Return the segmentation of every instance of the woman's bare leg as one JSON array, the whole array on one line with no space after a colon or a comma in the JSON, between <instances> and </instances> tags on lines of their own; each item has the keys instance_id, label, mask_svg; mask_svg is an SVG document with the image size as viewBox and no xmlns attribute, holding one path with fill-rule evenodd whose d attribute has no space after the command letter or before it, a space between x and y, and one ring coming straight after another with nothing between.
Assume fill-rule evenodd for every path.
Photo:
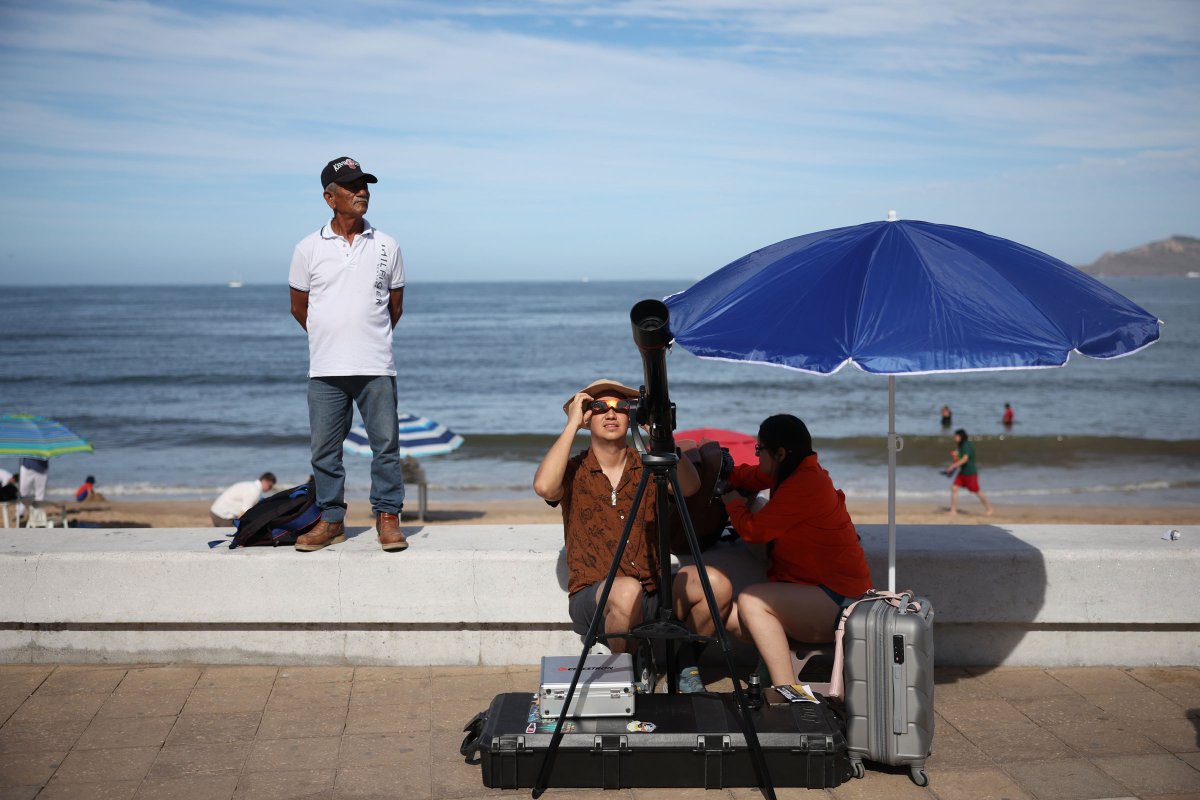
<instances>
[{"instance_id":1,"label":"woman's bare leg","mask_svg":"<svg viewBox=\"0 0 1200 800\"><path fill-rule=\"evenodd\" d=\"M833 641L838 607L826 593L816 586L777 582L751 585L737 597L738 626L749 633L769 671L773 685L791 684L796 678L791 669L791 655L788 643L788 636L802 642L821 643Z\"/></svg>"}]
</instances>

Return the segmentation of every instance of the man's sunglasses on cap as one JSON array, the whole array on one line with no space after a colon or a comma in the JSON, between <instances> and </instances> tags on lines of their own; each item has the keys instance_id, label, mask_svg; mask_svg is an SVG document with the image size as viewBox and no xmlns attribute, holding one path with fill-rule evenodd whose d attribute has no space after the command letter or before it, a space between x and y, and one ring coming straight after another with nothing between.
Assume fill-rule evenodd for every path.
<instances>
[{"instance_id":1,"label":"man's sunglasses on cap","mask_svg":"<svg viewBox=\"0 0 1200 800\"><path fill-rule=\"evenodd\" d=\"M594 399L583 407L585 411L590 411L594 413L607 413L610 409L620 413L628 414L632 406L631 401L624 399L612 398Z\"/></svg>"}]
</instances>

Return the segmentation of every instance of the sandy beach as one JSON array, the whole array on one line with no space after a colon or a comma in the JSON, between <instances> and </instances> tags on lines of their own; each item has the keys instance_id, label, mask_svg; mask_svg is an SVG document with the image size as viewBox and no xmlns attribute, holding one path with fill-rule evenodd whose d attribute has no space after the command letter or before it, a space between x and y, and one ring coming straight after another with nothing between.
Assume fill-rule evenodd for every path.
<instances>
[{"instance_id":1,"label":"sandy beach","mask_svg":"<svg viewBox=\"0 0 1200 800\"><path fill-rule=\"evenodd\" d=\"M1156 524L1177 526L1200 524L1200 506L1188 506L995 504L995 514L988 518L973 498L968 497L955 517L948 515L948 504L928 503L897 504L898 524ZM210 527L209 500L154 500L150 501L106 501L66 505L66 512L71 525L82 527L152 527L159 528ZM538 499L467 502L440 502L432 494L425 524L556 524L561 522L561 513ZM851 500L848 507L857 524L879 524L887 522L887 504L881 501L855 502ZM349 503L348 523L357 526L373 525L367 501ZM415 513L405 512L405 526L419 524Z\"/></svg>"}]
</instances>

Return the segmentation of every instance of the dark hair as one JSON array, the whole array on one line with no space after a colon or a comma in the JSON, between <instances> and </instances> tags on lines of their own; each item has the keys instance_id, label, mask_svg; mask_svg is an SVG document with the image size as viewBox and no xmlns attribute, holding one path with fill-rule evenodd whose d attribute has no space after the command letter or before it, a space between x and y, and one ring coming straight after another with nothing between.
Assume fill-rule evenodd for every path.
<instances>
[{"instance_id":1,"label":"dark hair","mask_svg":"<svg viewBox=\"0 0 1200 800\"><path fill-rule=\"evenodd\" d=\"M775 473L775 489L794 472L804 459L813 454L811 436L804 422L795 416L788 414L779 414L767 418L760 425L758 436L759 442L767 449L773 452L781 448L785 450L785 456Z\"/></svg>"},{"instance_id":2,"label":"dark hair","mask_svg":"<svg viewBox=\"0 0 1200 800\"><path fill-rule=\"evenodd\" d=\"M968 435L965 429L960 428L955 431L955 435L962 437L962 441L965 442L969 439Z\"/></svg>"},{"instance_id":3,"label":"dark hair","mask_svg":"<svg viewBox=\"0 0 1200 800\"><path fill-rule=\"evenodd\" d=\"M85 483L94 483L95 481L95 477L89 474L86 478Z\"/></svg>"},{"instance_id":4,"label":"dark hair","mask_svg":"<svg viewBox=\"0 0 1200 800\"><path fill-rule=\"evenodd\" d=\"M269 480L273 484L277 483L276 477L273 473L268 471L263 473L258 480Z\"/></svg>"}]
</instances>

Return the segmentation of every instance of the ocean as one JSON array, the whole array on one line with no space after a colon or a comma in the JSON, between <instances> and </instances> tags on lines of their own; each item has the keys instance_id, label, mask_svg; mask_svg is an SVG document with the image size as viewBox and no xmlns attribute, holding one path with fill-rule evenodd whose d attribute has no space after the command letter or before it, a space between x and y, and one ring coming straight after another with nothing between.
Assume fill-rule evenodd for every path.
<instances>
[{"instance_id":1,"label":"ocean","mask_svg":"<svg viewBox=\"0 0 1200 800\"><path fill-rule=\"evenodd\" d=\"M113 499L212 498L226 485L272 470L285 486L304 481L309 472L306 400L307 343L304 333L290 316L287 286L279 285L146 287L4 288L0 337L5 342L0 370L0 412L30 412L58 419L94 443L95 453L63 456L51 462L49 497L67 498L89 473L98 477L97 489ZM897 492L900 501L946 501L949 486L937 469L947 463L954 440L939 424L939 408L946 403L977 445L981 485L994 502L1200 504L1200 279L1107 279L1108 283L1165 321L1161 342L1130 357L1104 362L1076 356L1062 369L902 377L897 378L897 428L906 445L898 457ZM453 454L424 459L432 502L527 498L536 465L565 422L561 404L597 376L640 385L642 360L632 340L628 309L639 299L663 297L690 285L682 281L566 283L410 283L395 340L401 409L436 419L464 436L465 445ZM717 426L754 434L762 417L792 412L807 421L823 464L852 499L887 498L887 379L848 368L826 378L757 365L702 361L676 346L667 359L667 378L680 429ZM349 498L365 498L369 485L369 459L347 455ZM1007 431L999 422L1005 401L1015 409L1016 424Z\"/></svg>"}]
</instances>

